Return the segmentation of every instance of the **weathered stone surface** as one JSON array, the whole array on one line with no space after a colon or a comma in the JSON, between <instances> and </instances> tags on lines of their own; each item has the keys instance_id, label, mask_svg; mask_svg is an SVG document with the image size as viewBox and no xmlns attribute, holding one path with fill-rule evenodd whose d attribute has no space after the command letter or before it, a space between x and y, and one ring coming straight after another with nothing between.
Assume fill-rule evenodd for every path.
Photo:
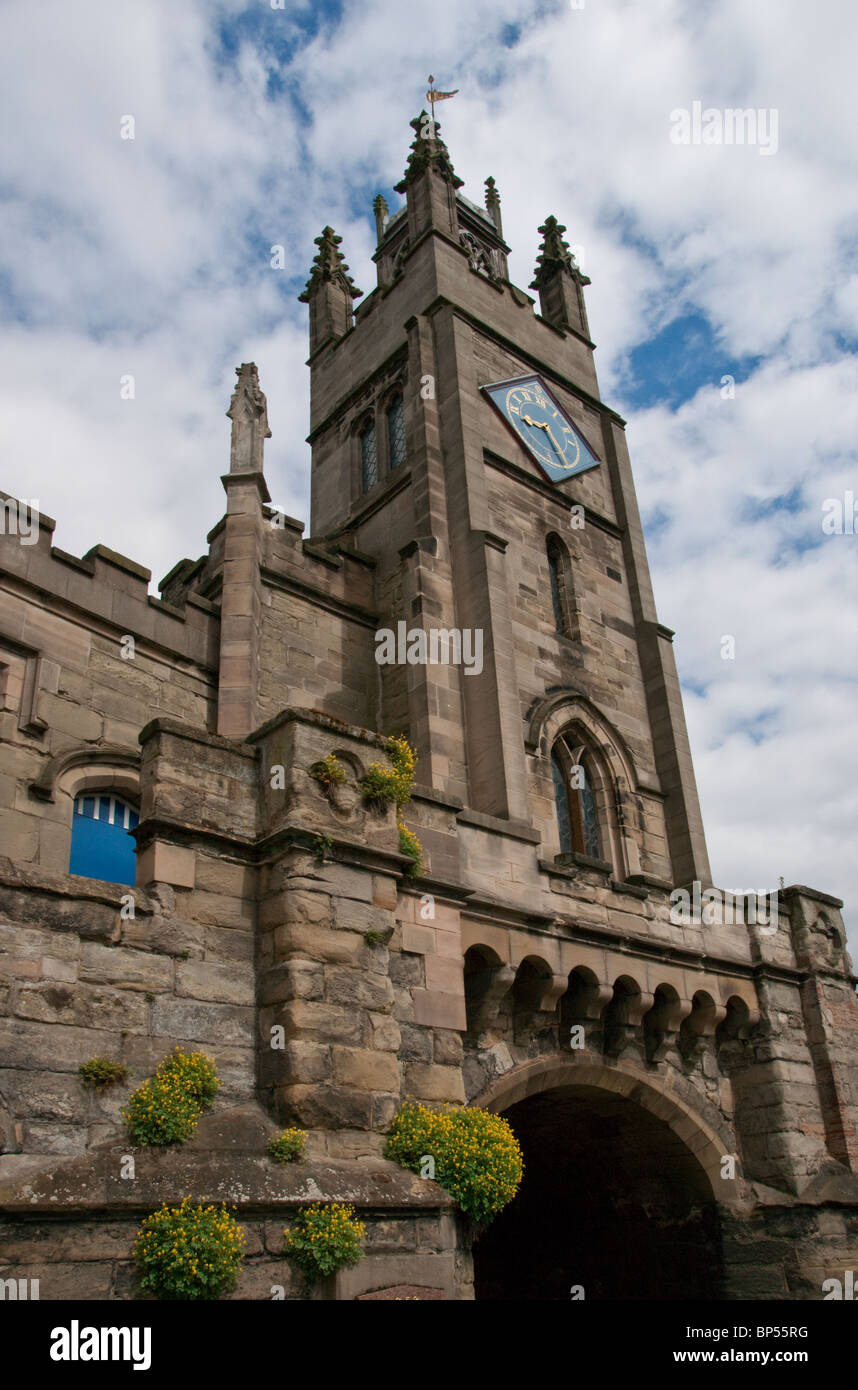
<instances>
[{"instance_id":1,"label":"weathered stone surface","mask_svg":"<svg viewBox=\"0 0 858 1390\"><path fill-rule=\"evenodd\" d=\"M461 1072L458 1067L410 1063L406 1071L406 1091L419 1099L457 1101L464 1102L465 1098Z\"/></svg>"},{"instance_id":2,"label":"weathered stone surface","mask_svg":"<svg viewBox=\"0 0 858 1390\"><path fill-rule=\"evenodd\" d=\"M155 1037L161 1036L184 1038L192 1041L215 1042L223 1044L253 1043L253 1011L249 1008L218 1004L205 1004L172 997L158 996L152 1004L152 1032Z\"/></svg>"},{"instance_id":3,"label":"weathered stone surface","mask_svg":"<svg viewBox=\"0 0 858 1390\"><path fill-rule=\"evenodd\" d=\"M109 947L91 942L83 942L78 976L82 981L103 984L120 984L124 989L147 991L155 993L171 990L173 986L174 966L173 961L157 955L121 947Z\"/></svg>"},{"instance_id":4,"label":"weathered stone surface","mask_svg":"<svg viewBox=\"0 0 858 1390\"><path fill-rule=\"evenodd\" d=\"M291 1001L283 1006L279 1013L279 1017L288 1035L306 1036L318 1034L329 1042L355 1045L363 1042L368 1030L367 1018L359 1011L333 1004L310 1001Z\"/></svg>"},{"instance_id":5,"label":"weathered stone surface","mask_svg":"<svg viewBox=\"0 0 858 1390\"><path fill-rule=\"evenodd\" d=\"M178 995L190 997L199 1000L245 1005L252 1005L254 1001L254 983L252 973L235 965L216 964L203 961L176 964L176 991Z\"/></svg>"},{"instance_id":6,"label":"weathered stone surface","mask_svg":"<svg viewBox=\"0 0 858 1390\"><path fill-rule=\"evenodd\" d=\"M388 978L374 976L368 977L356 971L330 967L326 969L325 976L326 994L328 999L335 1003L350 1004L377 1011L383 1011L390 1008L393 1002L393 990Z\"/></svg>"},{"instance_id":7,"label":"weathered stone surface","mask_svg":"<svg viewBox=\"0 0 858 1390\"><path fill-rule=\"evenodd\" d=\"M333 1047L333 1066L335 1081L366 1091L398 1092L400 1081L400 1067L397 1058L389 1053L339 1047Z\"/></svg>"},{"instance_id":8,"label":"weathered stone surface","mask_svg":"<svg viewBox=\"0 0 858 1390\"><path fill-rule=\"evenodd\" d=\"M143 996L131 989L119 990L81 983L74 985L53 981L46 983L20 985L16 993L13 1011L18 1017L46 1022L66 1023L94 1029L102 1029L115 1032L143 1032L148 1030L148 1006Z\"/></svg>"}]
</instances>

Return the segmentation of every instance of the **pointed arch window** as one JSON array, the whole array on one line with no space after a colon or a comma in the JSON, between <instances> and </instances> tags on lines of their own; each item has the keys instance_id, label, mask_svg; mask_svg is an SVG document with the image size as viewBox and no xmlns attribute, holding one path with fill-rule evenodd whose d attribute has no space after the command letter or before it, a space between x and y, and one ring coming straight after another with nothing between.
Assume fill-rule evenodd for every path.
<instances>
[{"instance_id":1,"label":"pointed arch window","mask_svg":"<svg viewBox=\"0 0 858 1390\"><path fill-rule=\"evenodd\" d=\"M583 747L575 745L561 737L555 744L551 759L555 804L560 843L562 853L577 853L596 859L603 859L602 839L596 796L596 781L592 760Z\"/></svg>"},{"instance_id":2,"label":"pointed arch window","mask_svg":"<svg viewBox=\"0 0 858 1390\"><path fill-rule=\"evenodd\" d=\"M403 397L398 393L391 401L387 410L387 420L389 464L391 470L404 464L407 454L404 409Z\"/></svg>"},{"instance_id":3,"label":"pointed arch window","mask_svg":"<svg viewBox=\"0 0 858 1390\"><path fill-rule=\"evenodd\" d=\"M550 591L554 623L557 632L568 637L577 637L577 624L574 619L575 609L572 590L569 555L565 546L557 535L548 535L546 545Z\"/></svg>"},{"instance_id":4,"label":"pointed arch window","mask_svg":"<svg viewBox=\"0 0 858 1390\"><path fill-rule=\"evenodd\" d=\"M360 432L359 438L361 462L361 490L365 493L376 483L378 476L376 429L374 420L368 420Z\"/></svg>"}]
</instances>

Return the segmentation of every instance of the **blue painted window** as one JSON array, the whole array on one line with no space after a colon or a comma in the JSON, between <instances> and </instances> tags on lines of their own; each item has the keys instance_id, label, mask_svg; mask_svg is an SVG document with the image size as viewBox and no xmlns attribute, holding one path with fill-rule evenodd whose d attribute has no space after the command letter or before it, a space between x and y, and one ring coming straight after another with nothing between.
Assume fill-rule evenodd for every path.
<instances>
[{"instance_id":1,"label":"blue painted window","mask_svg":"<svg viewBox=\"0 0 858 1390\"><path fill-rule=\"evenodd\" d=\"M377 465L377 449L375 424L369 421L360 434L361 464L361 481L362 491L366 492L376 483L378 474Z\"/></svg>"},{"instance_id":2,"label":"blue painted window","mask_svg":"<svg viewBox=\"0 0 858 1390\"><path fill-rule=\"evenodd\" d=\"M69 873L115 883L134 885L136 872L135 841L128 832L138 825L139 817L137 810L129 803L107 792L92 791L80 794L75 800L73 819Z\"/></svg>"},{"instance_id":3,"label":"blue painted window","mask_svg":"<svg viewBox=\"0 0 858 1390\"><path fill-rule=\"evenodd\" d=\"M403 399L401 395L397 395L392 401L387 410L387 416L390 468L394 469L404 463L406 458L406 437Z\"/></svg>"}]
</instances>

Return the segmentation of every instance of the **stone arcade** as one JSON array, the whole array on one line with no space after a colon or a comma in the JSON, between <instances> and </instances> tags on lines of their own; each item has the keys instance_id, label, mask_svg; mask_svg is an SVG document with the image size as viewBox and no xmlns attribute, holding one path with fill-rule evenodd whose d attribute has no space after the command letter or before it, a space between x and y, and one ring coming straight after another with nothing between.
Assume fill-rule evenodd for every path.
<instances>
[{"instance_id":1,"label":"stone arcade","mask_svg":"<svg viewBox=\"0 0 858 1390\"><path fill-rule=\"evenodd\" d=\"M180 561L150 598L147 569L100 544L79 559L52 545L53 522L42 515L36 545L0 535L0 1276L39 1282L41 1299L139 1297L130 1246L143 1212L182 1196L235 1202L249 1235L237 1297L306 1296L283 1252L282 1230L297 1205L317 1197L354 1201L367 1225L366 1257L313 1294L317 1297L570 1298L823 1298L823 1283L858 1268L858 1012L837 899L805 886L780 891L775 928L671 921L671 891L712 886L669 629L657 621L622 420L599 399L581 275L554 217L544 222L534 298L509 282L498 192L489 179L484 210L464 197L444 142L418 117L397 213L376 199L378 287L360 302L332 228L323 230L309 279L312 478L311 531L272 510L262 464L268 412L253 364L241 365L233 397L226 509L200 559ZM507 1114L525 1149L521 1194L476 1244L442 1188L383 1161L384 1134L401 1099L479 1104ZM95 1053L119 1058L142 1080L177 1042L212 1054L226 1084L192 1141L176 1150L133 1152L118 1114L128 1090L84 1091L76 1068ZM392 733L405 733L418 753L417 788L404 817L424 846L421 876L408 878L393 812L365 806L356 783ZM135 885L68 873L76 823L97 803L126 817L137 845ZM377 632L419 629L482 633L482 666L375 662ZM536 378L541 394L517 433L482 389ZM267 1137L286 1121L308 1131L306 1162L277 1168L264 1156ZM329 799L307 768L333 752L349 774ZM588 466L563 480L563 451L571 440Z\"/></svg>"}]
</instances>

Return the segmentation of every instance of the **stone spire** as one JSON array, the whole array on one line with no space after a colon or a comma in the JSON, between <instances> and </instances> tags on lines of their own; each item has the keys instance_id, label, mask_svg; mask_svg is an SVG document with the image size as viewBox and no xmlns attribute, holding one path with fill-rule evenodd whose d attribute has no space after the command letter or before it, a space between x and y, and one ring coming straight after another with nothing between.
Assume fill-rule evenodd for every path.
<instances>
[{"instance_id":1,"label":"stone spire","mask_svg":"<svg viewBox=\"0 0 858 1390\"><path fill-rule=\"evenodd\" d=\"M495 180L491 175L485 181L485 206L498 232L499 236L503 237L500 203L500 196L497 190Z\"/></svg>"},{"instance_id":2,"label":"stone spire","mask_svg":"<svg viewBox=\"0 0 858 1390\"><path fill-rule=\"evenodd\" d=\"M253 363L245 363L236 369L237 379L227 415L232 421L230 460L230 473L250 473L263 474L264 440L271 437L267 416L267 400L259 385L257 366Z\"/></svg>"},{"instance_id":3,"label":"stone spire","mask_svg":"<svg viewBox=\"0 0 858 1390\"><path fill-rule=\"evenodd\" d=\"M538 230L543 239L534 278L529 287L539 290L541 316L558 328L573 330L590 340L582 287L592 282L581 273L564 238L566 227L558 222L554 216L548 216Z\"/></svg>"},{"instance_id":4,"label":"stone spire","mask_svg":"<svg viewBox=\"0 0 858 1390\"><path fill-rule=\"evenodd\" d=\"M331 338L340 338L353 326L352 302L363 293L353 282L339 248L342 238L335 233L332 227L326 226L314 242L318 248L305 289L297 298L310 305L310 327L311 353Z\"/></svg>"},{"instance_id":5,"label":"stone spire","mask_svg":"<svg viewBox=\"0 0 858 1390\"><path fill-rule=\"evenodd\" d=\"M373 201L373 211L376 225L377 243L381 242L387 225L389 214L388 204L380 192Z\"/></svg>"},{"instance_id":6,"label":"stone spire","mask_svg":"<svg viewBox=\"0 0 858 1390\"><path fill-rule=\"evenodd\" d=\"M405 193L410 185L428 169L432 169L455 188L463 187L463 181L455 174L447 147L440 135L440 124L423 110L410 124L415 133L403 179L395 187L396 192Z\"/></svg>"},{"instance_id":7,"label":"stone spire","mask_svg":"<svg viewBox=\"0 0 858 1390\"><path fill-rule=\"evenodd\" d=\"M591 283L589 279L582 275L563 235L567 230L553 215L547 217L545 223L537 229L543 238L534 279L530 287L539 289L543 283L559 271L568 271L584 284Z\"/></svg>"},{"instance_id":8,"label":"stone spire","mask_svg":"<svg viewBox=\"0 0 858 1390\"><path fill-rule=\"evenodd\" d=\"M308 302L321 285L329 283L337 284L346 291L352 299L360 297L363 292L355 286L339 248L343 238L336 234L331 226L325 226L320 237L315 238L315 244L319 249L313 261L309 278L306 287L298 297L301 302Z\"/></svg>"}]
</instances>

